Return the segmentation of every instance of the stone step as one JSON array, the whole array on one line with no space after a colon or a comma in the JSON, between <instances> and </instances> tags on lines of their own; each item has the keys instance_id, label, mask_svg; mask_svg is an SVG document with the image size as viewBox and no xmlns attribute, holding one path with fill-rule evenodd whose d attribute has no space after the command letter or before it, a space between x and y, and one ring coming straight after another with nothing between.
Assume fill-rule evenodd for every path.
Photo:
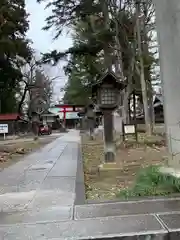
<instances>
[{"instance_id":1,"label":"stone step","mask_svg":"<svg viewBox=\"0 0 180 240\"><path fill-rule=\"evenodd\" d=\"M25 209L18 211L11 212L1 211L0 214L0 226L8 225L21 224L29 224L46 222L57 221L59 222L62 221L72 220L73 212L73 207L71 206L54 205L49 207L36 209L29 209L25 210Z\"/></svg>"},{"instance_id":2,"label":"stone step","mask_svg":"<svg viewBox=\"0 0 180 240\"><path fill-rule=\"evenodd\" d=\"M155 240L163 240L167 237L168 231L159 220L157 216L153 215L139 215L137 216L111 217L81 220L73 220L61 222L46 222L30 224L20 224L6 225L0 226L0 236L4 239L12 240L16 239L23 240L28 238L26 237L30 237L29 239L35 240L39 239L43 240L50 239L48 240L57 239L65 239L69 240L72 239L77 240L84 239L107 239L105 240L112 239L116 240L121 239L133 240L144 239L153 239L151 238L145 238L145 236L152 237ZM144 236L143 238L141 237L139 236Z\"/></svg>"},{"instance_id":3,"label":"stone step","mask_svg":"<svg viewBox=\"0 0 180 240\"><path fill-rule=\"evenodd\" d=\"M27 239L27 236L34 240L40 239L43 240L49 239L50 240L56 239L79 240L93 239L104 240L104 239L109 240L179 240L180 234L179 224L180 220L180 213L174 213L144 214L121 216L102 217L74 220L69 218L71 209L64 209L56 207L57 208L47 209L41 212L27 213L25 216L24 212L18 213L13 213L8 215L5 213L1 213L0 218L0 238L11 240L17 239L22 240Z\"/></svg>"},{"instance_id":4,"label":"stone step","mask_svg":"<svg viewBox=\"0 0 180 240\"><path fill-rule=\"evenodd\" d=\"M162 198L156 199L158 198L154 199L130 201L118 202L101 203L93 204L89 204L79 205L75 206L75 219L81 219L105 217L118 216L130 215L149 214L175 212L176 212L180 211L180 198Z\"/></svg>"}]
</instances>

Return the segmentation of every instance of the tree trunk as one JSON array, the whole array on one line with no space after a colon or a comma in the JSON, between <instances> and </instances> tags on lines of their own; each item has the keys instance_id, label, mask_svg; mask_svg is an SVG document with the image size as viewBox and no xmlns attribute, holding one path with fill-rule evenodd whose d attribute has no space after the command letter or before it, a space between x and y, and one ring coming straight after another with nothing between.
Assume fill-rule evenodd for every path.
<instances>
[{"instance_id":1,"label":"tree trunk","mask_svg":"<svg viewBox=\"0 0 180 240\"><path fill-rule=\"evenodd\" d=\"M153 133L154 129L154 125L155 123L154 114L153 97L153 91L151 79L150 66L148 62L147 62L145 67L144 65L145 78L147 85L147 90L149 109L149 113L151 126L151 130ZM145 56L149 56L148 36L147 32L147 28L144 22L143 27L143 34L142 38L143 42L143 51L145 55ZM143 5L143 10L145 19L149 18L148 17L148 8L147 3L144 2Z\"/></svg>"},{"instance_id":2,"label":"tree trunk","mask_svg":"<svg viewBox=\"0 0 180 240\"><path fill-rule=\"evenodd\" d=\"M118 36L118 22L115 20L116 29L115 44L118 50L115 51L116 56L116 60L115 67L116 75L122 80L120 81L125 81L123 69L122 55L121 46ZM123 106L121 107L122 111L122 116L121 116L124 122L125 123L129 123L130 120L129 115L129 101L130 87L131 83L132 82L128 81L128 85L126 89L124 91L119 94L122 94L123 96Z\"/></svg>"},{"instance_id":3,"label":"tree trunk","mask_svg":"<svg viewBox=\"0 0 180 240\"><path fill-rule=\"evenodd\" d=\"M136 4L136 20L137 36L137 40L139 53L140 69L140 79L142 92L143 104L144 108L144 112L145 124L146 132L148 135L152 135L151 123L150 119L149 110L148 102L147 89L144 72L144 63L142 53L141 39L140 28L140 6L138 1Z\"/></svg>"},{"instance_id":4,"label":"tree trunk","mask_svg":"<svg viewBox=\"0 0 180 240\"><path fill-rule=\"evenodd\" d=\"M149 108L149 112L151 123L151 128L152 132L154 132L155 118L154 112L153 97L153 91L152 87L151 82L149 82L148 91Z\"/></svg>"},{"instance_id":5,"label":"tree trunk","mask_svg":"<svg viewBox=\"0 0 180 240\"><path fill-rule=\"evenodd\" d=\"M27 87L26 85L23 93L23 94L21 98L21 100L18 105L18 113L20 114L22 111L22 106L24 102L26 95L27 91Z\"/></svg>"},{"instance_id":6,"label":"tree trunk","mask_svg":"<svg viewBox=\"0 0 180 240\"><path fill-rule=\"evenodd\" d=\"M104 59L105 71L111 71L112 69L112 61L111 50L109 44L109 43L105 44L104 45ZM109 18L108 5L107 0L100 1L102 2L102 10L104 19L105 27L108 31L109 27Z\"/></svg>"}]
</instances>

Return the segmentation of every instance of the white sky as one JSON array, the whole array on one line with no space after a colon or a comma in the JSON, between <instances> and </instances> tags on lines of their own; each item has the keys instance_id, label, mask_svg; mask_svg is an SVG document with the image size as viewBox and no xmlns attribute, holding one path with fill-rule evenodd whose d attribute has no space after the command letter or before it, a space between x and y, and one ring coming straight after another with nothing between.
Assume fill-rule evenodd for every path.
<instances>
[{"instance_id":1,"label":"white sky","mask_svg":"<svg viewBox=\"0 0 180 240\"><path fill-rule=\"evenodd\" d=\"M54 35L53 31L43 31L42 28L45 24L45 19L49 14L50 16L50 10L44 10L45 4L39 4L34 0L26 0L26 8L28 13L30 14L29 19L30 28L28 32L28 38L30 38L33 42L33 48L37 51L37 55L38 54L42 52L43 53L56 49L62 51L68 49L71 45L72 47L72 41L70 37L65 32L58 40L54 41L52 40ZM65 63L64 62L60 62L57 67L49 68L47 69L51 69L49 73L50 77L63 76L59 79L54 80L54 100L58 99L58 98L62 97L62 93L60 93L60 88L63 87L66 81L66 77L64 75L62 68Z\"/></svg>"}]
</instances>

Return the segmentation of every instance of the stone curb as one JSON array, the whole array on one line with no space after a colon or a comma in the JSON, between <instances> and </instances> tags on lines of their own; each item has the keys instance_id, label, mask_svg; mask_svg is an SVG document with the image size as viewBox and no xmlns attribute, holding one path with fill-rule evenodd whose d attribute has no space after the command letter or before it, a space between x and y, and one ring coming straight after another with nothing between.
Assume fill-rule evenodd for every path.
<instances>
[{"instance_id":1,"label":"stone curb","mask_svg":"<svg viewBox=\"0 0 180 240\"><path fill-rule=\"evenodd\" d=\"M81 238L78 237L73 239L104 239L109 240L111 239L116 240L120 239L127 240L152 240L180 240L180 194L174 194L170 196L162 197L151 197L133 198L127 201L126 200L122 201L116 200L108 201L86 200L85 193L84 178L83 165L83 161L81 152L81 148L79 145L79 152L78 165L76 179L76 197L74 209L74 222L84 221L84 227L86 227L87 220L91 221L97 219L97 226L105 219L122 218L126 217L123 224L130 224L131 219L135 217L137 221L134 222L135 229L138 229L138 218L139 218L146 222L150 216L154 216L156 220L162 228L158 230L151 231L151 226L150 222L147 226L146 231L143 232L133 231L129 225L129 232L123 233L124 232L117 232L113 234L107 233L107 226L102 230L100 235L94 236L92 231L92 235L85 236ZM122 226L119 222L119 231L121 231ZM109 220L109 225L111 222ZM82 225L83 228L83 222Z\"/></svg>"},{"instance_id":2,"label":"stone curb","mask_svg":"<svg viewBox=\"0 0 180 240\"><path fill-rule=\"evenodd\" d=\"M81 205L86 203L85 189L84 180L83 162L82 155L81 146L79 144L78 153L77 168L76 179L75 194L76 192L75 205Z\"/></svg>"}]
</instances>

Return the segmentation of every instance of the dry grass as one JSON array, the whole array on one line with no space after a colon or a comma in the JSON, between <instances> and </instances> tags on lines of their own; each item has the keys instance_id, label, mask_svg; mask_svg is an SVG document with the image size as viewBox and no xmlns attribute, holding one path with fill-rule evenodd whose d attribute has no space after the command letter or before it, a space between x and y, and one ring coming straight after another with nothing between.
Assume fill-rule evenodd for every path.
<instances>
[{"instance_id":1,"label":"dry grass","mask_svg":"<svg viewBox=\"0 0 180 240\"><path fill-rule=\"evenodd\" d=\"M140 169L147 166L151 165L155 165L164 164L166 160L167 156L167 152L164 143L164 139L159 136L147 137L143 133L139 135L139 143L137 144L132 137L128 138L125 144L121 144L117 143L116 165L118 169L118 173L111 172L105 177L99 174L99 170L98 166L102 163L103 157L103 142L100 136L97 136L95 140L89 140L89 137L84 134L82 136L82 148L84 163L85 181L86 189L86 193L87 199L102 199L100 200L115 199L117 191L131 186L134 181L136 176Z\"/></svg>"},{"instance_id":2,"label":"dry grass","mask_svg":"<svg viewBox=\"0 0 180 240\"><path fill-rule=\"evenodd\" d=\"M1 144L0 147L0 169L6 168L11 165L21 160L25 155L30 153L38 149L51 142L52 140L52 138L45 138L37 141L32 140L28 141L24 141L17 142L15 141L8 144Z\"/></svg>"}]
</instances>

